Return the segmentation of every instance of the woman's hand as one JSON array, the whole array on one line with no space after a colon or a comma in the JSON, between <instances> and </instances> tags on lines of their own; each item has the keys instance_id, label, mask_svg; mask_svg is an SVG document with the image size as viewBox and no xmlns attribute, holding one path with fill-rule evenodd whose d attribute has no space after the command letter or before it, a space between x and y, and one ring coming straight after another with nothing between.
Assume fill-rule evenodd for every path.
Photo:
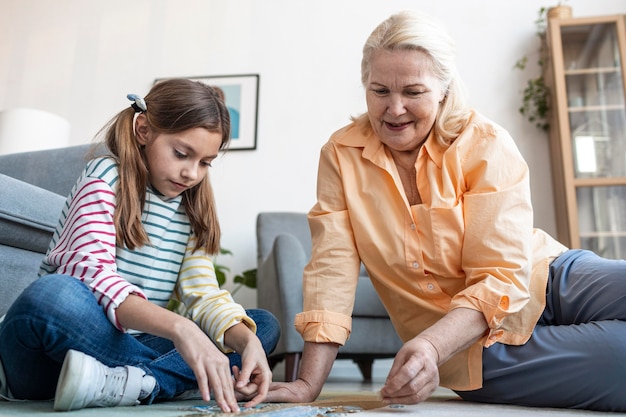
<instances>
[{"instance_id":1,"label":"woman's hand","mask_svg":"<svg viewBox=\"0 0 626 417\"><path fill-rule=\"evenodd\" d=\"M430 327L417 336L405 343L396 356L384 386L380 392L385 402L394 403L414 404L425 400L432 394L439 384L439 377L438 366L444 363L457 353L469 347L483 336L487 330L487 325L482 312L465 308L458 308L452 310Z\"/></svg>"},{"instance_id":2,"label":"woman's hand","mask_svg":"<svg viewBox=\"0 0 626 417\"><path fill-rule=\"evenodd\" d=\"M338 352L339 345L331 343L323 343L305 342L304 346L297 381L286 383L272 383L267 397L269 402L287 402L306 403L314 401L319 395L328 376Z\"/></svg>"},{"instance_id":3,"label":"woman's hand","mask_svg":"<svg viewBox=\"0 0 626 417\"><path fill-rule=\"evenodd\" d=\"M313 388L309 383L301 379L298 379L292 382L275 382L271 384L267 398L269 402L280 402L303 403L308 403L314 401L318 395L318 390Z\"/></svg>"},{"instance_id":4,"label":"woman's hand","mask_svg":"<svg viewBox=\"0 0 626 417\"><path fill-rule=\"evenodd\" d=\"M396 356L385 383L380 393L384 402L390 404L394 403L403 404L414 404L426 400L435 390L439 384L439 374L437 365L438 359L438 352L429 341L418 336L404 344Z\"/></svg>"}]
</instances>

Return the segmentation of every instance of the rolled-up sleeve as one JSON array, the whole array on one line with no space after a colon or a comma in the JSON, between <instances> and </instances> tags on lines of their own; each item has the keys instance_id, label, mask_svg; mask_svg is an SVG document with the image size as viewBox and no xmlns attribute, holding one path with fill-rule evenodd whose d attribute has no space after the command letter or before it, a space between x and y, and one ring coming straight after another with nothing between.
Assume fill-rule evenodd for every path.
<instances>
[{"instance_id":1,"label":"rolled-up sleeve","mask_svg":"<svg viewBox=\"0 0 626 417\"><path fill-rule=\"evenodd\" d=\"M451 303L451 309L464 307L482 311L490 329L484 340L484 345L489 346L501 338L505 333L502 329L508 316L523 309L530 299L529 289L532 267L533 216L530 195L528 168L509 135L503 131L497 131L496 136L483 135L481 139L470 142L473 147L465 154L467 158L464 164L467 192L463 195L465 228L462 256L462 267L466 275L466 288L454 296Z\"/></svg>"},{"instance_id":2,"label":"rolled-up sleeve","mask_svg":"<svg viewBox=\"0 0 626 417\"><path fill-rule=\"evenodd\" d=\"M335 157L333 146L327 144L322 148L319 167L317 192L318 201L308 214L313 243L312 256L304 271L303 282L303 312L297 315L295 319L296 328L307 342L328 342L343 345L348 340L351 330L352 314L360 265L360 260L355 244L349 216L346 206L339 166Z\"/></svg>"},{"instance_id":3,"label":"rolled-up sleeve","mask_svg":"<svg viewBox=\"0 0 626 417\"><path fill-rule=\"evenodd\" d=\"M192 238L188 244L175 291L175 298L183 303L185 310L185 314L199 326L215 343L223 352L227 353L233 351L224 344L224 338L226 331L235 325L242 322L248 326L252 331L256 333L256 324L246 313L244 308L239 304L235 302L229 292L220 288L215 273L214 265L209 256L202 250L194 251L195 242Z\"/></svg>"}]
</instances>

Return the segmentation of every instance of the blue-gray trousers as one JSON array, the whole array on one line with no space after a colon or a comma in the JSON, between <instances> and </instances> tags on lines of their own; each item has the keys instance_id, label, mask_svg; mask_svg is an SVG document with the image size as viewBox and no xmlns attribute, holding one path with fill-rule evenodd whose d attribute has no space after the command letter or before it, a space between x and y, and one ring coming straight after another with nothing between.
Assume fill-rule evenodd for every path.
<instances>
[{"instance_id":1,"label":"blue-gray trousers","mask_svg":"<svg viewBox=\"0 0 626 417\"><path fill-rule=\"evenodd\" d=\"M471 401L545 407L579 408L606 411L626 411L626 260L606 260L591 252L582 250L569 250L553 261L550 267L545 309L529 341L521 346L497 344L483 350L483 388L473 391L456 391L463 399Z\"/></svg>"}]
</instances>

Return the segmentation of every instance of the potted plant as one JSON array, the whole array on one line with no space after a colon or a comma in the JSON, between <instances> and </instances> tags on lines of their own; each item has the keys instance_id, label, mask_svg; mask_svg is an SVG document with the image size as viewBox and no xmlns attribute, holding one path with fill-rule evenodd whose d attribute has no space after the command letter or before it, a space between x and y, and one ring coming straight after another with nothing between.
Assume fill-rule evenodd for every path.
<instances>
[{"instance_id":1,"label":"potted plant","mask_svg":"<svg viewBox=\"0 0 626 417\"><path fill-rule=\"evenodd\" d=\"M539 75L528 79L522 95L522 103L518 110L527 120L543 131L547 131L549 127L547 116L549 109L549 101L550 95L544 79L544 66L547 62L548 58L547 47L545 36L546 26L546 7L541 7L538 13L537 19L535 20L536 32L540 42L538 53L538 64L540 71ZM528 57L526 54L515 63L514 68L524 71L528 63Z\"/></svg>"},{"instance_id":2,"label":"potted plant","mask_svg":"<svg viewBox=\"0 0 626 417\"><path fill-rule=\"evenodd\" d=\"M256 275L257 269L255 268L244 271L240 274L233 277L233 281L236 285L234 289L230 292L232 296L244 286L254 289L256 289ZM217 255L213 261L217 280L220 287L225 284L230 269L224 265L217 263ZM170 310L178 313L184 316L184 309L181 303L173 299L171 299L166 307ZM219 255L232 255L232 251L224 248L220 248Z\"/></svg>"},{"instance_id":3,"label":"potted plant","mask_svg":"<svg viewBox=\"0 0 626 417\"><path fill-rule=\"evenodd\" d=\"M256 289L256 268L244 271L240 274L233 277L233 282L237 284L231 292L233 295L244 286L254 289ZM230 272L230 268L217 263L217 256L214 260L214 267L218 283L220 286L224 285L227 279L227 273ZM232 251L224 248L220 248L220 255L232 255Z\"/></svg>"},{"instance_id":4,"label":"potted plant","mask_svg":"<svg viewBox=\"0 0 626 417\"><path fill-rule=\"evenodd\" d=\"M562 4L566 1L560 2L555 6L548 8L546 14L548 19L557 18L559 19L570 18L572 17L572 7L568 5Z\"/></svg>"},{"instance_id":5,"label":"potted plant","mask_svg":"<svg viewBox=\"0 0 626 417\"><path fill-rule=\"evenodd\" d=\"M544 72L549 60L546 38L547 20L553 18L568 18L572 16L572 11L571 6L565 5L559 2L558 5L550 8L542 7L539 9L537 17L535 21L536 33L539 39L538 59L537 63L539 67L540 71L539 75L528 79L522 95L522 104L518 110L530 122L543 131L549 131L548 113L550 109L550 92L545 83ZM514 68L521 70L525 70L528 62L528 57L525 55L515 63Z\"/></svg>"}]
</instances>

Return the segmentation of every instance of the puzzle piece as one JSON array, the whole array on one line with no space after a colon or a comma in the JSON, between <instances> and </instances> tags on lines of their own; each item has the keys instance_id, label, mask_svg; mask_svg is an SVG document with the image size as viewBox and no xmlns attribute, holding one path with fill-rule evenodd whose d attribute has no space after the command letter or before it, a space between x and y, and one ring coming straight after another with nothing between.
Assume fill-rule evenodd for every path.
<instances>
[{"instance_id":1,"label":"puzzle piece","mask_svg":"<svg viewBox=\"0 0 626 417\"><path fill-rule=\"evenodd\" d=\"M237 415L238 417L243 416L259 415L259 417L335 417L344 416L349 413L356 413L364 410L357 406L349 406L345 405L317 407L306 405L280 404L263 403L251 408L243 408L243 403L240 403L241 410ZM197 413L184 416L186 417L222 417L228 413L223 413L217 404L213 401L208 404L188 407L183 410L194 411Z\"/></svg>"}]
</instances>

